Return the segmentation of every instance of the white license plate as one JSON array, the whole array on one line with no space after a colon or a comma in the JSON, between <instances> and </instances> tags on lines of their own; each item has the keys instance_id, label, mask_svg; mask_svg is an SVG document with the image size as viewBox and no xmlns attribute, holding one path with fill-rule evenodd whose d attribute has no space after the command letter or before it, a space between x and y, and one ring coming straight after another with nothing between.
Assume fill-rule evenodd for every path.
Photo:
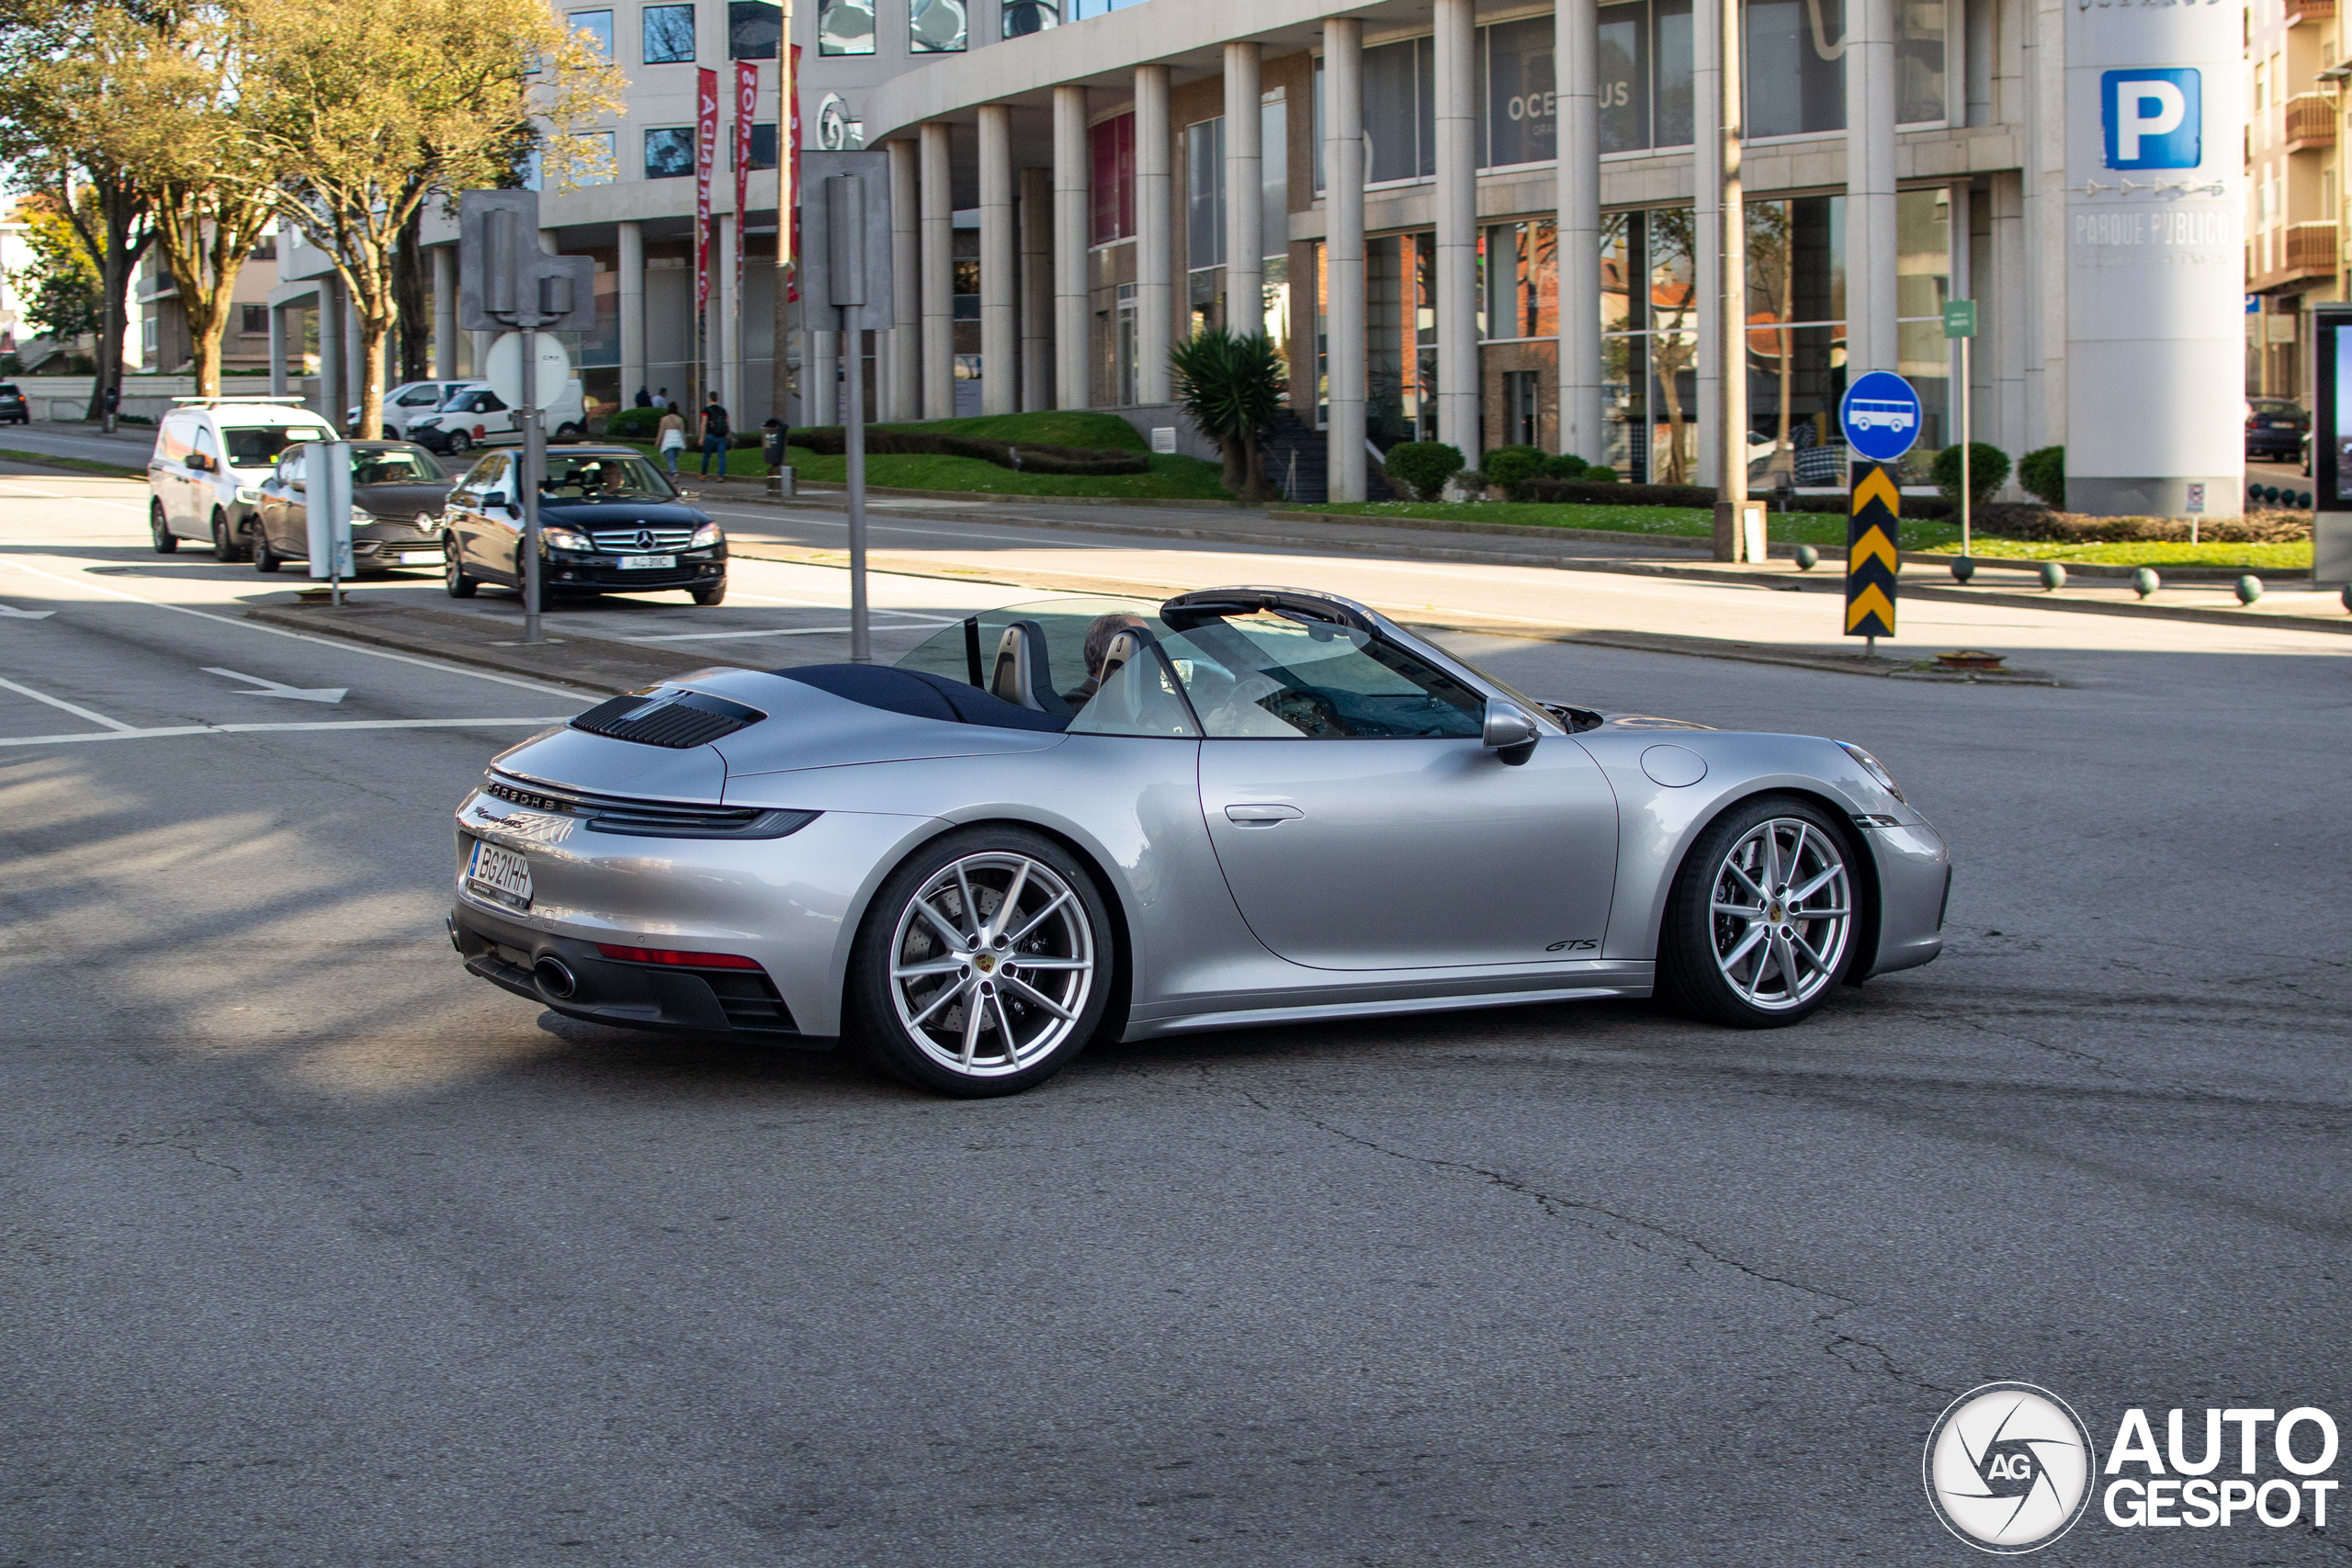
<instances>
[{"instance_id":1,"label":"white license plate","mask_svg":"<svg viewBox=\"0 0 2352 1568\"><path fill-rule=\"evenodd\" d=\"M416 551L397 553L393 558L397 563L405 564L438 562L443 559L442 551Z\"/></svg>"},{"instance_id":2,"label":"white license plate","mask_svg":"<svg viewBox=\"0 0 2352 1568\"><path fill-rule=\"evenodd\" d=\"M674 555L663 554L660 555L635 555L619 557L616 563L619 570L673 570L677 562Z\"/></svg>"},{"instance_id":3,"label":"white license plate","mask_svg":"<svg viewBox=\"0 0 2352 1568\"><path fill-rule=\"evenodd\" d=\"M533 884L526 857L477 840L473 845L465 874L468 881L479 890L485 890L506 901L527 907L533 897Z\"/></svg>"}]
</instances>

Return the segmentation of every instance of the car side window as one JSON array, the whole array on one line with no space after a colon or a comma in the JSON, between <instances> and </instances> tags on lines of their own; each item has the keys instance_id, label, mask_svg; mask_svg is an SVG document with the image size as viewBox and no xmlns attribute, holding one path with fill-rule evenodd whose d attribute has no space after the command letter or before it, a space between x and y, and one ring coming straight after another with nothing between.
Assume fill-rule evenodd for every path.
<instances>
[{"instance_id":1,"label":"car side window","mask_svg":"<svg viewBox=\"0 0 2352 1568\"><path fill-rule=\"evenodd\" d=\"M277 476L281 484L290 486L301 484L303 474L303 457L301 448L298 446L288 452L279 464Z\"/></svg>"},{"instance_id":2,"label":"car side window","mask_svg":"<svg viewBox=\"0 0 2352 1568\"><path fill-rule=\"evenodd\" d=\"M190 422L184 417L166 417L159 432L158 456L165 461L183 462L189 450L188 442Z\"/></svg>"},{"instance_id":3,"label":"car side window","mask_svg":"<svg viewBox=\"0 0 2352 1568\"><path fill-rule=\"evenodd\" d=\"M1484 698L1449 674L1410 653L1352 628L1261 614L1216 619L1165 639L1163 649L1209 739L1477 738L1483 730Z\"/></svg>"},{"instance_id":4,"label":"car side window","mask_svg":"<svg viewBox=\"0 0 2352 1568\"><path fill-rule=\"evenodd\" d=\"M199 423L193 433L192 450L208 457L217 471L220 465L220 448L209 428Z\"/></svg>"},{"instance_id":5,"label":"car side window","mask_svg":"<svg viewBox=\"0 0 2352 1568\"><path fill-rule=\"evenodd\" d=\"M481 391L475 394L476 400L475 407L478 412L503 412L508 407L494 392Z\"/></svg>"},{"instance_id":6,"label":"car side window","mask_svg":"<svg viewBox=\"0 0 2352 1568\"><path fill-rule=\"evenodd\" d=\"M460 482L459 488L475 500L489 488L491 481L503 461L499 456L492 455L480 459Z\"/></svg>"}]
</instances>

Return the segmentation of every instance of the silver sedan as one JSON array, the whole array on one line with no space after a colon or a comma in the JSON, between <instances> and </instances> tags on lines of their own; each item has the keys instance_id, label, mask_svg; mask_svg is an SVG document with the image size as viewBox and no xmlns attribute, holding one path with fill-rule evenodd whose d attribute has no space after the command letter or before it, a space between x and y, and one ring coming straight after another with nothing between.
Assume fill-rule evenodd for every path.
<instances>
[{"instance_id":1,"label":"silver sedan","mask_svg":"<svg viewBox=\"0 0 2352 1568\"><path fill-rule=\"evenodd\" d=\"M1189 592L1161 603L1064 599L971 616L891 666L713 669L609 701L501 755L458 808L453 938L470 972L561 1013L608 1023L829 1046L843 1036L916 1086L967 1097L1020 1091L1060 1070L1090 1040L1587 998L1660 997L1695 1016L1743 1028L1792 1024L1847 985L1936 957L1951 875L1946 846L1867 750L1830 739L1732 731L1531 699L1355 602L1296 589L1240 587Z\"/></svg>"}]
</instances>

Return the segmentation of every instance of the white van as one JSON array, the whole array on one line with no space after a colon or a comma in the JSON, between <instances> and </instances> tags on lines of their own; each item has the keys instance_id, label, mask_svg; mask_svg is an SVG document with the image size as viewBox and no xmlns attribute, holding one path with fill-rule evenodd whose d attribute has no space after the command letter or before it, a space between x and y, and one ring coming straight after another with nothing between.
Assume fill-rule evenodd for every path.
<instances>
[{"instance_id":1,"label":"white van","mask_svg":"<svg viewBox=\"0 0 2352 1568\"><path fill-rule=\"evenodd\" d=\"M435 412L411 420L407 427L407 438L444 456L460 455L475 447L521 444L522 436L512 408L493 390L487 379L460 383ZM582 381L573 377L544 410L543 425L551 439L573 440L587 433Z\"/></svg>"},{"instance_id":2,"label":"white van","mask_svg":"<svg viewBox=\"0 0 2352 1568\"><path fill-rule=\"evenodd\" d=\"M217 558L225 561L247 558L250 549L250 527L260 495L258 487L288 447L301 442L338 439L327 422L304 408L266 397L178 398L159 424L157 441L149 464L151 534L157 553L175 552L182 538L209 539Z\"/></svg>"},{"instance_id":3,"label":"white van","mask_svg":"<svg viewBox=\"0 0 2352 1568\"><path fill-rule=\"evenodd\" d=\"M387 389L382 401L383 434L386 439L407 439L409 423L438 410L450 395L470 383L460 379L439 379L404 383ZM354 406L346 410L345 430L356 431L359 424L359 408Z\"/></svg>"}]
</instances>

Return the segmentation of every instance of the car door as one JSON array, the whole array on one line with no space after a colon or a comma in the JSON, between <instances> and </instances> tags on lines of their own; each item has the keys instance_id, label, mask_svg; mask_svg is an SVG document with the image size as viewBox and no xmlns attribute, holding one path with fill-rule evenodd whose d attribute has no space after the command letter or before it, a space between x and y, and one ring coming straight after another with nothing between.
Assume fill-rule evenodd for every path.
<instances>
[{"instance_id":1,"label":"car door","mask_svg":"<svg viewBox=\"0 0 2352 1568\"><path fill-rule=\"evenodd\" d=\"M199 418L190 434L190 457L204 460L200 469L192 462L187 466L187 500L176 531L189 537L210 539L212 531L211 515L217 502L220 477L225 472L222 447L209 422Z\"/></svg>"},{"instance_id":2,"label":"car door","mask_svg":"<svg viewBox=\"0 0 2352 1568\"><path fill-rule=\"evenodd\" d=\"M1551 963L1599 956L1616 875L1615 798L1598 765L1569 736L1547 733L1517 762L1481 743L1483 696L1412 652L1352 630L1254 616L1219 621L1170 639L1167 648L1203 721L1199 791L1210 837L1232 895L1255 935L1282 958L1319 969L1357 970Z\"/></svg>"},{"instance_id":3,"label":"car door","mask_svg":"<svg viewBox=\"0 0 2352 1568\"><path fill-rule=\"evenodd\" d=\"M167 530L175 534L180 531L179 520L187 509L187 481L185 465L193 417L186 413L167 414L159 427L157 441L148 467L152 495L163 511Z\"/></svg>"},{"instance_id":4,"label":"car door","mask_svg":"<svg viewBox=\"0 0 2352 1568\"><path fill-rule=\"evenodd\" d=\"M469 535L464 553L471 573L499 582L514 582L521 532L521 519L514 461L510 454L497 453L484 458L468 479L475 492L467 519Z\"/></svg>"},{"instance_id":5,"label":"car door","mask_svg":"<svg viewBox=\"0 0 2352 1568\"><path fill-rule=\"evenodd\" d=\"M306 561L308 542L305 473L305 446L299 445L291 448L280 461L273 483L264 491L268 500L262 510L263 526L273 553L282 558Z\"/></svg>"}]
</instances>

